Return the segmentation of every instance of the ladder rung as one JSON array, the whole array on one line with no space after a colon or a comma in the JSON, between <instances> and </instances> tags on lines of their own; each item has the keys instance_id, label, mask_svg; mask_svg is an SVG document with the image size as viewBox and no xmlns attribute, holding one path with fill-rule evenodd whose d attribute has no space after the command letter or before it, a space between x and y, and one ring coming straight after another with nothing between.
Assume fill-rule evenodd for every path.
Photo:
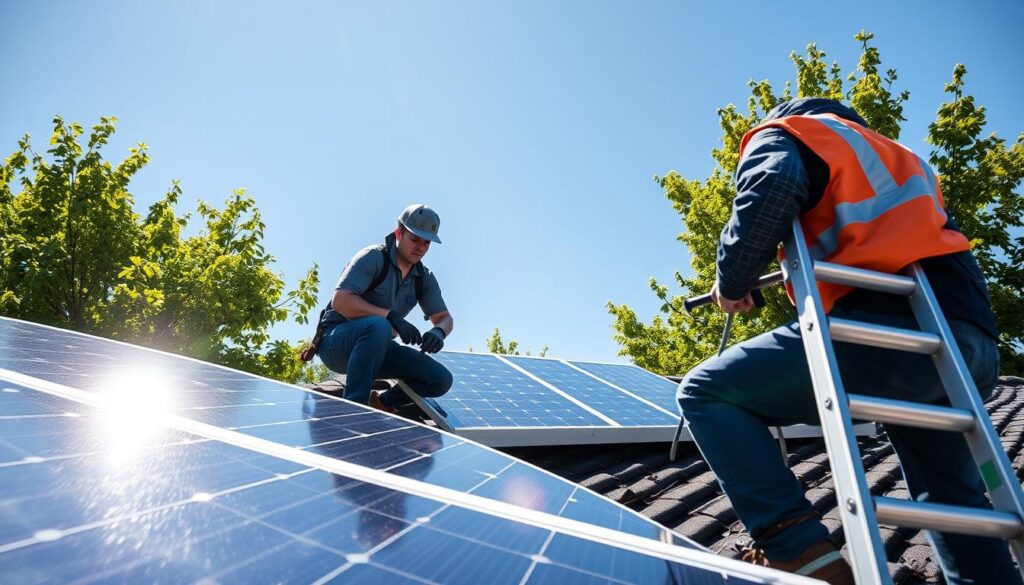
<instances>
[{"instance_id":1,"label":"ladder rung","mask_svg":"<svg viewBox=\"0 0 1024 585\"><path fill-rule=\"evenodd\" d=\"M913 278L852 267L817 260L814 264L814 273L816 278L821 281L907 296L913 293L916 288L916 283Z\"/></svg>"},{"instance_id":2,"label":"ladder rung","mask_svg":"<svg viewBox=\"0 0 1024 585\"><path fill-rule=\"evenodd\" d=\"M1024 528L1019 517L1015 514L992 510L905 500L878 496L874 498L876 516L879 523L914 528L1006 539L1014 538L1020 534Z\"/></svg>"},{"instance_id":3,"label":"ladder rung","mask_svg":"<svg viewBox=\"0 0 1024 585\"><path fill-rule=\"evenodd\" d=\"M938 335L916 331L848 320L839 318L829 318L831 335L834 340L925 354L935 354L941 346L941 339Z\"/></svg>"},{"instance_id":4,"label":"ladder rung","mask_svg":"<svg viewBox=\"0 0 1024 585\"><path fill-rule=\"evenodd\" d=\"M966 433L975 427L975 416L968 410L853 394L848 394L850 416L853 418L910 427Z\"/></svg>"}]
</instances>

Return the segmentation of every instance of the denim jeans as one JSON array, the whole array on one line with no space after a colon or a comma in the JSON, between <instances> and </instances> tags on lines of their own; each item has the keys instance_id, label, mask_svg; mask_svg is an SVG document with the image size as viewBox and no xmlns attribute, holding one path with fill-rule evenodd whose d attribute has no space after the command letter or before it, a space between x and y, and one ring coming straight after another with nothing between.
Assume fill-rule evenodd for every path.
<instances>
[{"instance_id":1,"label":"denim jeans","mask_svg":"<svg viewBox=\"0 0 1024 585\"><path fill-rule=\"evenodd\" d=\"M805 521L763 538L758 537L781 521L815 513L798 480L785 465L767 425L819 424L811 381L798 326L792 322L729 348L720 356L709 359L687 374L680 384L677 397L690 432L752 538L774 560L791 560L812 544L828 537L826 528L817 520ZM958 434L886 425L886 430L898 456L909 491L915 499L977 507L990 507L981 478L963 438ZM931 356L838 342L833 345L846 392L941 404L948 403ZM945 533L928 534L949 583L1020 583L1004 541ZM990 396L998 375L998 355L995 341L969 323L950 319L949 325L982 397ZM881 314L835 308L831 316L917 330L913 316Z\"/></svg>"},{"instance_id":2,"label":"denim jeans","mask_svg":"<svg viewBox=\"0 0 1024 585\"><path fill-rule=\"evenodd\" d=\"M325 332L318 350L318 355L323 363L331 370L346 375L345 398L363 404L367 404L373 381L378 378L398 379L404 381L418 395L426 397L438 397L447 392L453 383L452 375L444 366L417 349L397 343L392 339L392 327L384 317L368 316L335 325ZM401 406L411 401L400 388L395 387L383 394L380 399L386 406Z\"/></svg>"}]
</instances>

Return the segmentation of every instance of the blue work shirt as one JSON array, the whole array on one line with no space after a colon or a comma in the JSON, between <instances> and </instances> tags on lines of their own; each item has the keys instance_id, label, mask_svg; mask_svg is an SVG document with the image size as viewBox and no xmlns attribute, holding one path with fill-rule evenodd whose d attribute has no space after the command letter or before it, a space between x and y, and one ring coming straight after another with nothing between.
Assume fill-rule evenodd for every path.
<instances>
[{"instance_id":1,"label":"blue work shirt","mask_svg":"<svg viewBox=\"0 0 1024 585\"><path fill-rule=\"evenodd\" d=\"M397 312L404 317L417 305L414 278L422 278L422 297L419 302L425 317L447 310L436 276L420 262L412 266L403 280L397 261L397 248L392 245L387 259L388 265L387 275L375 289L368 290L370 285L383 266L385 259L378 246L369 246L357 252L345 266L337 282L335 289L354 293L375 306ZM342 323L349 320L329 306L324 317L324 324Z\"/></svg>"}]
</instances>

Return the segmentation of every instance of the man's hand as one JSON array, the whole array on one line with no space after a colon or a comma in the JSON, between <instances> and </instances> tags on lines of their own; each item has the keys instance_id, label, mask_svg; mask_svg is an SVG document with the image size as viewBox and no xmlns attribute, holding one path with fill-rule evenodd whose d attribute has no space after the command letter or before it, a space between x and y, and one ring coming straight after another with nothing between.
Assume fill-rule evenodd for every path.
<instances>
[{"instance_id":1,"label":"man's hand","mask_svg":"<svg viewBox=\"0 0 1024 585\"><path fill-rule=\"evenodd\" d=\"M711 294L712 302L728 313L746 312L753 308L754 304L751 294L748 292L741 299L735 300L727 299L719 293L717 281L712 289Z\"/></svg>"},{"instance_id":2,"label":"man's hand","mask_svg":"<svg viewBox=\"0 0 1024 585\"><path fill-rule=\"evenodd\" d=\"M395 311L391 311L387 314L386 318L398 334L403 343L411 345L417 345L421 343L422 339L421 333L414 325L410 323Z\"/></svg>"},{"instance_id":3,"label":"man's hand","mask_svg":"<svg viewBox=\"0 0 1024 585\"><path fill-rule=\"evenodd\" d=\"M421 351L427 353L436 353L442 349L444 344L445 334L443 330L439 327L434 327L423 335L421 346Z\"/></svg>"}]
</instances>

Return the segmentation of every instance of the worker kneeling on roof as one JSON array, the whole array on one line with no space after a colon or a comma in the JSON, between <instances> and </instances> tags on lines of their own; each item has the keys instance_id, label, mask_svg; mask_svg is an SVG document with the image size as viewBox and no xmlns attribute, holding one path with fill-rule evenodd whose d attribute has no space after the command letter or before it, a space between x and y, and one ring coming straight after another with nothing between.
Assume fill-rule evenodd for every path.
<instances>
[{"instance_id":1,"label":"worker kneeling on roof","mask_svg":"<svg viewBox=\"0 0 1024 585\"><path fill-rule=\"evenodd\" d=\"M436 276L421 263L432 243L438 243L439 217L431 208L421 204L407 206L400 216L395 231L387 236L383 245L369 246L356 253L343 269L330 302L322 314L314 344L316 353L327 367L334 371L346 374L345 398L388 412L411 402L409 397L397 386L382 392L371 389L375 378L400 379L421 397L438 397L449 391L453 377L444 366L427 355L440 351L453 328L453 319L446 307ZM405 318L417 303L434 326L424 334ZM404 346L393 339L397 336Z\"/></svg>"},{"instance_id":2,"label":"worker kneeling on roof","mask_svg":"<svg viewBox=\"0 0 1024 585\"><path fill-rule=\"evenodd\" d=\"M812 256L840 264L893 273L918 260L927 276L982 398L991 394L998 375L997 332L984 278L965 238L943 208L938 180L928 163L903 146L869 129L858 113L834 100L807 98L781 103L742 139L736 178L737 193L730 219L720 235L713 301L728 313L745 312L753 306L750 291L799 216ZM692 435L755 543L744 558L780 569L806 574L835 583L854 583L850 568L830 541L829 533L804 495L801 484L780 457L768 425L819 424L812 385L798 324L794 321L732 347L689 372L677 390L680 407ZM899 459L911 496L931 502L989 508L984 485L966 444L959 434L888 425L886 430ZM947 397L930 356L849 343L835 343L835 354L847 392L941 404ZM947 580L956 583L1020 583L1005 541L957 534L931 532L934 547ZM906 298L818 283L825 309L831 316L908 329L918 328Z\"/></svg>"}]
</instances>

